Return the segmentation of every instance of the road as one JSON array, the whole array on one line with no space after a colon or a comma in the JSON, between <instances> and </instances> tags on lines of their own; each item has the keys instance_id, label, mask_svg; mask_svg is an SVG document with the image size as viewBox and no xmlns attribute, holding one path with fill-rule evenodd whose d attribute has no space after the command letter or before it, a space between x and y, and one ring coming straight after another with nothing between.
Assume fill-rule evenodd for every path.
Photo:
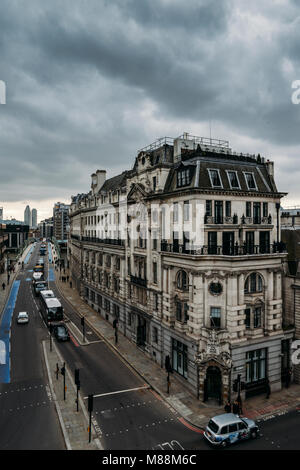
<instances>
[{"instance_id":1,"label":"road","mask_svg":"<svg viewBox=\"0 0 300 470\"><path fill-rule=\"evenodd\" d=\"M10 334L10 365L7 360L5 365L0 365L0 450L12 449L16 450L33 449L66 449L50 391L42 353L41 342L48 334L44 326L34 303L31 286L32 270L37 258L37 249L35 249L17 278L16 285L20 284L16 296L10 298L10 302L15 302L10 330L4 330L8 338ZM15 319L18 311L29 311L30 321L28 325L17 325Z\"/></svg>"}]
</instances>

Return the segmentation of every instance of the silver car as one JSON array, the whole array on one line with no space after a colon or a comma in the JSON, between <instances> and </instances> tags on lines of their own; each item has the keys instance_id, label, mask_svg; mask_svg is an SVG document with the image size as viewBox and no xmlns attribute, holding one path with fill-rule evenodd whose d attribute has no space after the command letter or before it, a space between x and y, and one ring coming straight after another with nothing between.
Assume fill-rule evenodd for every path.
<instances>
[{"instance_id":1,"label":"silver car","mask_svg":"<svg viewBox=\"0 0 300 470\"><path fill-rule=\"evenodd\" d=\"M250 438L254 439L258 436L259 428L253 420L236 415L232 413L227 413L213 417L209 422L204 433L204 437L211 445L225 447L230 444Z\"/></svg>"},{"instance_id":2,"label":"silver car","mask_svg":"<svg viewBox=\"0 0 300 470\"><path fill-rule=\"evenodd\" d=\"M29 322L29 317L27 312L19 312L17 318L17 323L20 324L24 324Z\"/></svg>"}]
</instances>

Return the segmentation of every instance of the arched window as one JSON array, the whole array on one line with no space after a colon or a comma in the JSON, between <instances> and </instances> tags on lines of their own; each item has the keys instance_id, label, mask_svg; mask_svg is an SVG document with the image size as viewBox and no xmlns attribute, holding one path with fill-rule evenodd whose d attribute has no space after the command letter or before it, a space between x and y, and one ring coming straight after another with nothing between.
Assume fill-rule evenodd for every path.
<instances>
[{"instance_id":1,"label":"arched window","mask_svg":"<svg viewBox=\"0 0 300 470\"><path fill-rule=\"evenodd\" d=\"M177 288L181 290L187 290L188 286L188 279L187 274L185 271L181 270L177 275Z\"/></svg>"},{"instance_id":2,"label":"arched window","mask_svg":"<svg viewBox=\"0 0 300 470\"><path fill-rule=\"evenodd\" d=\"M245 282L245 286L244 287L245 293L255 293L262 292L263 288L263 283L262 276L258 273L254 273L256 272L250 274L247 278Z\"/></svg>"}]
</instances>

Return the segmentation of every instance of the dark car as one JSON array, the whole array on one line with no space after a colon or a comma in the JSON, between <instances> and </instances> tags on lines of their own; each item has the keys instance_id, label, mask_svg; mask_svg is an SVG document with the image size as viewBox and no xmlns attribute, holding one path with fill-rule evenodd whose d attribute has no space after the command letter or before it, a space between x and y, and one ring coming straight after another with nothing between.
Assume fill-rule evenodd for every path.
<instances>
[{"instance_id":1,"label":"dark car","mask_svg":"<svg viewBox=\"0 0 300 470\"><path fill-rule=\"evenodd\" d=\"M59 325L54 325L53 328L53 334L58 341L68 341L70 340L70 336L68 330L65 325L61 324Z\"/></svg>"}]
</instances>

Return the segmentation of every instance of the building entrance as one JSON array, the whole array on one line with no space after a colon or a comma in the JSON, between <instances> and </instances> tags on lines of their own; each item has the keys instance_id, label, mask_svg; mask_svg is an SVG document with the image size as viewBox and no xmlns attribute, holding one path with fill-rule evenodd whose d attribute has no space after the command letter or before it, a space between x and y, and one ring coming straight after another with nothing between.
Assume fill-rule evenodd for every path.
<instances>
[{"instance_id":1,"label":"building entrance","mask_svg":"<svg viewBox=\"0 0 300 470\"><path fill-rule=\"evenodd\" d=\"M220 370L219 367L213 366L209 366L206 373L205 386L205 401L211 399L218 401L220 405L222 401L222 375Z\"/></svg>"}]
</instances>

